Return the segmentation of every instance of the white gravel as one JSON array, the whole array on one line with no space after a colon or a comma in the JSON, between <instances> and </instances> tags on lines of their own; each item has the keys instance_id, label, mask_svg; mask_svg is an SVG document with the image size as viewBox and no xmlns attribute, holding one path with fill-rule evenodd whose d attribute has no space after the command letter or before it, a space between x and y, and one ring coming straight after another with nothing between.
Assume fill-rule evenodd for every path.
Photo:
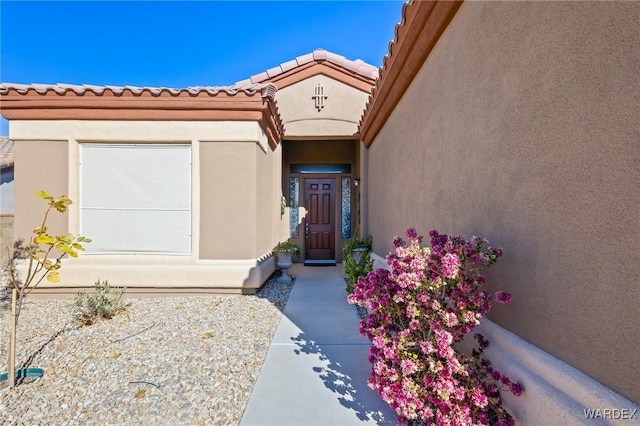
<instances>
[{"instance_id":1,"label":"white gravel","mask_svg":"<svg viewBox=\"0 0 640 426\"><path fill-rule=\"evenodd\" d=\"M43 368L46 374L39 380L0 390L0 425L236 425L240 420L258 375L292 286L270 280L256 296L178 297L155 299L131 299L126 314L82 328L72 324L68 300L26 300L19 321L16 361L18 368L31 359L29 366ZM0 312L0 371L7 372L7 350L9 339L9 313L4 308Z\"/></svg>"}]
</instances>

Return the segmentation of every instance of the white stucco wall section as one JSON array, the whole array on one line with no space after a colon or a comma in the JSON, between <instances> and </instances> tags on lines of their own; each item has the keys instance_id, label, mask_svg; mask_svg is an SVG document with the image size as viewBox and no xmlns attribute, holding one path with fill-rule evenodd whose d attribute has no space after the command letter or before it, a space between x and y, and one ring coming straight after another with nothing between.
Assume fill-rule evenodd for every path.
<instances>
[{"instance_id":1,"label":"white stucco wall section","mask_svg":"<svg viewBox=\"0 0 640 426\"><path fill-rule=\"evenodd\" d=\"M489 339L490 345L485 351L486 358L490 360L493 367L505 374L511 379L522 383L526 391L518 398L507 392L502 392L502 398L507 408L520 425L571 425L580 424L599 425L618 424L623 425L640 424L640 406L618 394L571 366L556 358L489 320L484 318L475 330ZM384 257L373 253L374 269L382 268L390 270ZM586 410L597 410L610 418L587 419ZM635 412L635 418L629 419Z\"/></svg>"},{"instance_id":2,"label":"white stucco wall section","mask_svg":"<svg viewBox=\"0 0 640 426\"><path fill-rule=\"evenodd\" d=\"M285 127L285 137L348 137L355 135L358 130L358 124L369 94L343 83L323 75L318 75L279 90L276 95L279 111ZM316 109L316 90L320 85L324 98L321 103L325 106Z\"/></svg>"}]
</instances>

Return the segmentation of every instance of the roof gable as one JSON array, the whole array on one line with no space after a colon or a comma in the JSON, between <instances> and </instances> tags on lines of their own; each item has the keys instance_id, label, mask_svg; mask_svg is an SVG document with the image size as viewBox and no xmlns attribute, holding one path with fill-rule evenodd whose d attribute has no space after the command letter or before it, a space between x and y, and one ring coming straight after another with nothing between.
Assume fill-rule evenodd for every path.
<instances>
[{"instance_id":1,"label":"roof gable","mask_svg":"<svg viewBox=\"0 0 640 426\"><path fill-rule=\"evenodd\" d=\"M359 59L355 60L348 60L343 56L321 49L316 49L314 52L297 57L259 74L254 75L248 79L237 82L236 85L243 85L269 82L274 84L280 89L299 82L313 76L322 74L365 92L370 92L375 81L378 76L378 68Z\"/></svg>"}]
</instances>

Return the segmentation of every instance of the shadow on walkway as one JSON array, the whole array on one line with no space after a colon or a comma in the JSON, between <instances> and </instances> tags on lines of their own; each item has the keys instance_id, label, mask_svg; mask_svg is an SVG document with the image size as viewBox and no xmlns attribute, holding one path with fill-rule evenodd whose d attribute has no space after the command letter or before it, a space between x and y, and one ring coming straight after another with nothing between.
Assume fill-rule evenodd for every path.
<instances>
[{"instance_id":1,"label":"shadow on walkway","mask_svg":"<svg viewBox=\"0 0 640 426\"><path fill-rule=\"evenodd\" d=\"M347 295L341 266L325 267L304 267L296 264L291 271L297 278L242 419L240 425L321 425L396 424L396 415L366 383L372 369L368 360L370 344L369 340L358 333L359 318L355 306L346 303Z\"/></svg>"}]
</instances>

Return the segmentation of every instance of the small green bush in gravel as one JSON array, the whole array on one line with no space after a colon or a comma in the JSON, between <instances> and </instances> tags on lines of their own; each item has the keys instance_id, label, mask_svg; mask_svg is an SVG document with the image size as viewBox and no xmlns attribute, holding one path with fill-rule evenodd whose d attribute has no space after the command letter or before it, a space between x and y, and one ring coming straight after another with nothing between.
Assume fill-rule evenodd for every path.
<instances>
[{"instance_id":1,"label":"small green bush in gravel","mask_svg":"<svg viewBox=\"0 0 640 426\"><path fill-rule=\"evenodd\" d=\"M83 291L78 292L72 305L73 315L74 319L84 326L91 325L100 320L105 319L109 319L126 308L123 298L124 290L113 290L107 280L100 282L99 278L95 285L94 291L90 293Z\"/></svg>"}]
</instances>

